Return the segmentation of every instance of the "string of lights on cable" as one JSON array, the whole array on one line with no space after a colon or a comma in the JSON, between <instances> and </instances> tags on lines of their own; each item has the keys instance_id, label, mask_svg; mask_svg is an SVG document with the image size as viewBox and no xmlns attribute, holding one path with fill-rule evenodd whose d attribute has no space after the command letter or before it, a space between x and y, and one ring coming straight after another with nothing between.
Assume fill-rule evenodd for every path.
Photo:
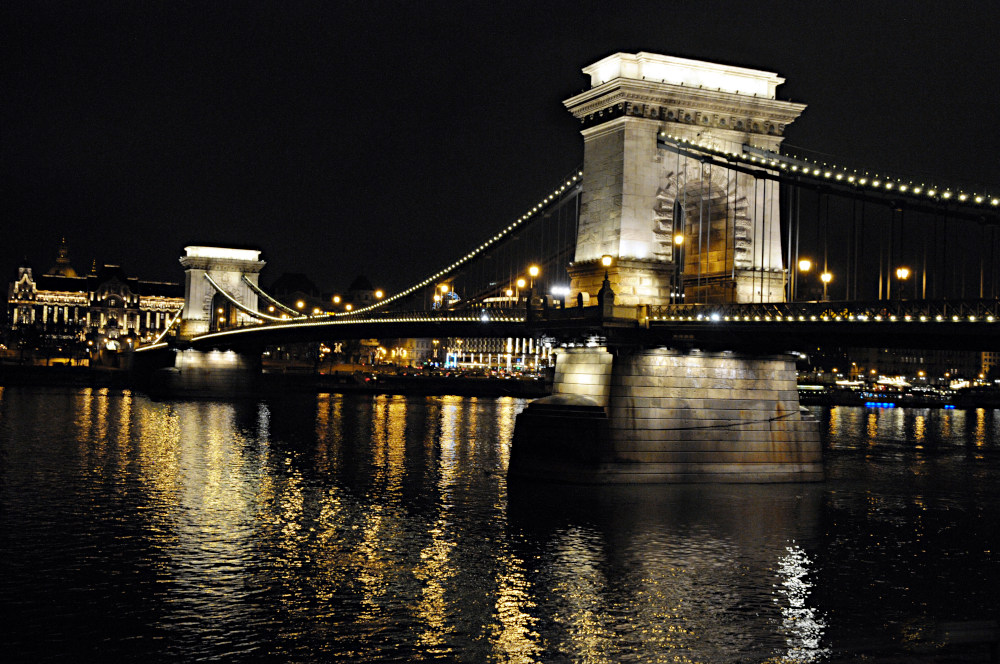
<instances>
[{"instance_id":1,"label":"string of lights on cable","mask_svg":"<svg viewBox=\"0 0 1000 664\"><path fill-rule=\"evenodd\" d=\"M549 204L556 200L563 194L572 189L583 177L583 172L579 171L565 180L562 184L503 229L464 256L424 279L399 292L385 298L371 305L348 312L336 312L333 316L348 316L366 312L386 305L409 295L419 290L435 283L505 239L526 222L533 219Z\"/></svg>"},{"instance_id":2,"label":"string of lights on cable","mask_svg":"<svg viewBox=\"0 0 1000 664\"><path fill-rule=\"evenodd\" d=\"M705 140L697 141L673 135L661 131L659 137L704 153L725 158L732 161L738 160L814 178L820 180L832 180L870 189L895 192L916 198L948 201L983 207L1000 207L1000 197L945 187L929 186L865 171L824 164L808 159L780 154L766 149L744 144L739 152L718 149Z\"/></svg>"}]
</instances>

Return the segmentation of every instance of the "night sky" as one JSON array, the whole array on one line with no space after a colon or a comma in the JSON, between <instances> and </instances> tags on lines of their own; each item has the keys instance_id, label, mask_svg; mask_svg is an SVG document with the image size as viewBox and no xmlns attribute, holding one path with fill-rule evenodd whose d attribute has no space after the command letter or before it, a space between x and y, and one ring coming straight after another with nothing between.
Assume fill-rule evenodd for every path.
<instances>
[{"instance_id":1,"label":"night sky","mask_svg":"<svg viewBox=\"0 0 1000 664\"><path fill-rule=\"evenodd\" d=\"M273 2L53 2L3 2L0 107L2 174L0 269L6 281L24 257L40 272L52 266L61 236L66 237L74 267L83 273L92 263L117 263L138 278L182 281L178 257L185 244L248 246L263 250L266 284L286 272L305 272L324 290L342 289L360 272L387 289L399 288L440 268L521 213L583 162L579 126L561 102L590 84L580 68L615 52L649 51L773 71L787 79L777 95L810 105L785 134L790 151L853 167L890 171L977 191L1000 192L1000 49L997 44L1000 2L675 2Z\"/></svg>"}]
</instances>

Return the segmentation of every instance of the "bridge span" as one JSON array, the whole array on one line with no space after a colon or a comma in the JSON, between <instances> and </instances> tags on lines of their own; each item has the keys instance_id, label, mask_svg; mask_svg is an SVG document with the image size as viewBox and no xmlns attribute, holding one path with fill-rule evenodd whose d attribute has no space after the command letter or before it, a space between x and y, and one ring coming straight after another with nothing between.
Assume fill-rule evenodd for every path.
<instances>
[{"instance_id":1,"label":"bridge span","mask_svg":"<svg viewBox=\"0 0 1000 664\"><path fill-rule=\"evenodd\" d=\"M532 336L549 338L553 344L593 342L624 344L663 344L686 348L699 348L783 351L807 351L818 346L953 349L961 347L1000 351L1000 300L937 301L804 302L793 303L639 306L614 305L608 312L602 307L540 307L540 301L520 309L470 309L455 311L386 312L335 318L327 316L305 317L279 322L245 326L194 336L182 345L200 350L215 349L254 350L268 345L366 338L482 338Z\"/></svg>"}]
</instances>

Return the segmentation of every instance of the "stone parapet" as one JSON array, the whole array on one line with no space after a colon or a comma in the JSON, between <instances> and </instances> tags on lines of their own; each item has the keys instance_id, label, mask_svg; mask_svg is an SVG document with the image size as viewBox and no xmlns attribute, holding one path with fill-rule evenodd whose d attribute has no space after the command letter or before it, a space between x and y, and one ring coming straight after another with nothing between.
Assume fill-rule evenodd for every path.
<instances>
[{"instance_id":1,"label":"stone parapet","mask_svg":"<svg viewBox=\"0 0 1000 664\"><path fill-rule=\"evenodd\" d=\"M670 304L675 271L673 265L652 260L618 259L611 266L605 267L597 260L572 263L566 268L571 278L570 291L571 304L580 292L587 293L593 302L602 286L606 274L614 294L616 305L632 307L640 305L660 306Z\"/></svg>"}]
</instances>

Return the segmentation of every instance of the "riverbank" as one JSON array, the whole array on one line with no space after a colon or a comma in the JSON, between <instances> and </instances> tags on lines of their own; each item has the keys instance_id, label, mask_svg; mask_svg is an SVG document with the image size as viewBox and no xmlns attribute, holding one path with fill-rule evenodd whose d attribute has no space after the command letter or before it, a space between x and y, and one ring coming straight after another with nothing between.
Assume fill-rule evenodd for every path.
<instances>
[{"instance_id":1,"label":"riverbank","mask_svg":"<svg viewBox=\"0 0 1000 664\"><path fill-rule=\"evenodd\" d=\"M0 364L0 386L31 385L85 387L101 387L127 388L131 386L129 371L118 368L104 367L70 366L64 363L50 366L11 364Z\"/></svg>"},{"instance_id":2,"label":"riverbank","mask_svg":"<svg viewBox=\"0 0 1000 664\"><path fill-rule=\"evenodd\" d=\"M325 392L422 395L446 395L487 397L508 396L527 398L536 398L547 396L551 391L551 385L542 379L485 377L404 375L382 374L364 376L303 373L264 372L260 377L263 390L277 393L298 392Z\"/></svg>"},{"instance_id":3,"label":"riverbank","mask_svg":"<svg viewBox=\"0 0 1000 664\"><path fill-rule=\"evenodd\" d=\"M1000 390L964 390L945 395L930 393L875 393L844 390L815 391L799 389L799 396L801 405L878 407L889 408L895 407L916 408L952 408L961 409L984 408L1000 408Z\"/></svg>"},{"instance_id":4,"label":"riverbank","mask_svg":"<svg viewBox=\"0 0 1000 664\"><path fill-rule=\"evenodd\" d=\"M255 393L266 396L294 393L316 393L327 392L383 394L480 396L484 397L508 396L524 398L538 398L549 394L552 386L543 379L451 376L447 377L412 375L384 375L318 374L310 372L289 372L265 370L261 375ZM1 364L0 369L0 386L30 385L134 389L144 390L142 386L136 385L130 372L122 369L103 367L44 366Z\"/></svg>"},{"instance_id":5,"label":"riverbank","mask_svg":"<svg viewBox=\"0 0 1000 664\"><path fill-rule=\"evenodd\" d=\"M481 397L512 396L522 398L539 398L551 394L551 385L547 380L533 378L372 374L323 374L265 369L259 380L259 393L264 396L289 393L318 393L323 392L389 394L475 396ZM1000 408L1000 390L965 390L946 395L923 393L872 393L834 389L825 391L799 390L801 405L971 409L976 408ZM129 371L110 367L77 367L65 365L41 366L34 365L0 364L0 386L31 385L134 389L143 390L143 386L137 385Z\"/></svg>"}]
</instances>

